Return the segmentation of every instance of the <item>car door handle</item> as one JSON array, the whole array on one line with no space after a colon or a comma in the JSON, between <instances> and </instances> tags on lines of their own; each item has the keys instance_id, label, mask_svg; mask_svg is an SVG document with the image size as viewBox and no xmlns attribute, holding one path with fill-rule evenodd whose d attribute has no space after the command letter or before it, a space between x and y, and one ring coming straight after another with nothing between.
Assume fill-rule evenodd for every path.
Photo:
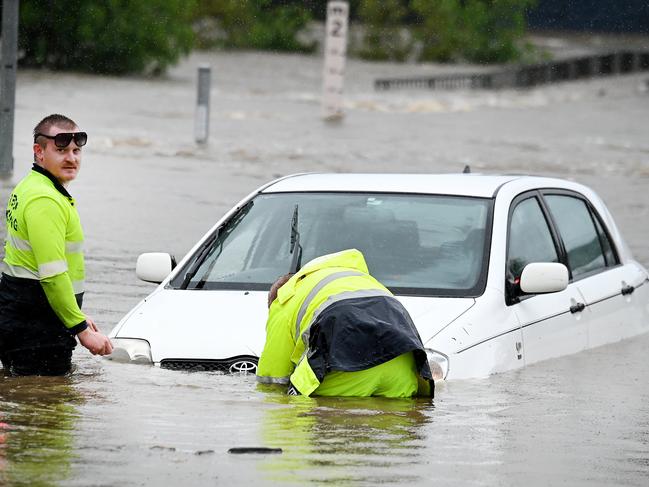
<instances>
[{"instance_id":1,"label":"car door handle","mask_svg":"<svg viewBox=\"0 0 649 487\"><path fill-rule=\"evenodd\" d=\"M581 312L586 308L585 304L579 302L570 306L570 312L574 314L574 313Z\"/></svg>"},{"instance_id":2,"label":"car door handle","mask_svg":"<svg viewBox=\"0 0 649 487\"><path fill-rule=\"evenodd\" d=\"M635 287L631 285L627 285L623 287L622 286L621 293L623 296L628 295L633 293L635 289Z\"/></svg>"}]
</instances>

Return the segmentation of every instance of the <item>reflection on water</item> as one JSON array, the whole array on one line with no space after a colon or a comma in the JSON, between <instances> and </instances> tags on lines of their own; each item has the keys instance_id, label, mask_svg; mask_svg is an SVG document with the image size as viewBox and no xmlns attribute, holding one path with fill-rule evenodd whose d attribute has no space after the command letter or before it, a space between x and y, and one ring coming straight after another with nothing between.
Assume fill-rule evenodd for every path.
<instances>
[{"instance_id":1,"label":"reflection on water","mask_svg":"<svg viewBox=\"0 0 649 487\"><path fill-rule=\"evenodd\" d=\"M264 444L284 449L283 455L270 455L259 467L265 474L265 479L284 483L325 482L340 485L362 482L392 483L405 482L419 478L407 470L421 461L419 450L425 447L425 436L421 427L431 420L429 413L433 408L432 401L376 398L357 398L289 397L281 395L268 395L263 402L275 406L266 409L261 425Z\"/></svg>"},{"instance_id":2,"label":"reflection on water","mask_svg":"<svg viewBox=\"0 0 649 487\"><path fill-rule=\"evenodd\" d=\"M75 390L70 377L26 377L20 378L0 377L0 483L11 485L52 485L68 478L71 473L70 462L74 452L74 434L79 416L76 406L82 402L82 398Z\"/></svg>"}]
</instances>

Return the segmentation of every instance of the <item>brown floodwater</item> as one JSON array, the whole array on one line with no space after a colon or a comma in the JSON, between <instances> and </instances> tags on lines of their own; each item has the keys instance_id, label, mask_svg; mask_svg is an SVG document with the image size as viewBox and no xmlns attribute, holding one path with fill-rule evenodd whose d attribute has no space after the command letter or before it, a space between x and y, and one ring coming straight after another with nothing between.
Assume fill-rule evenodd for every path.
<instances>
[{"instance_id":1,"label":"brown floodwater","mask_svg":"<svg viewBox=\"0 0 649 487\"><path fill-rule=\"evenodd\" d=\"M139 252L164 250L181 257L221 214L259 185L277 176L304 171L460 172L467 163L475 172L539 174L573 179L595 188L608 204L638 261L649 266L649 95L646 74L555 85L528 91L472 92L372 91L374 77L455 71L471 68L348 62L344 121L326 124L319 117L321 58L245 53L195 53L160 80L23 71L18 74L14 178L1 186L3 205L12 186L31 167L31 128L45 113L65 112L90 134L80 176L69 189L77 199L86 235L88 287L84 308L105 332L154 287L135 278L134 265ZM439 387L435 401L290 397L258 389L254 377L182 372L108 362L77 348L75 373L63 378L0 378L0 484L93 486L274 484L357 485L395 484L430 485L646 485L649 472L649 334L644 336L480 380L447 382ZM213 82L209 145L198 147L193 142L196 66L211 63ZM232 447L282 448L282 453L228 454Z\"/></svg>"}]
</instances>

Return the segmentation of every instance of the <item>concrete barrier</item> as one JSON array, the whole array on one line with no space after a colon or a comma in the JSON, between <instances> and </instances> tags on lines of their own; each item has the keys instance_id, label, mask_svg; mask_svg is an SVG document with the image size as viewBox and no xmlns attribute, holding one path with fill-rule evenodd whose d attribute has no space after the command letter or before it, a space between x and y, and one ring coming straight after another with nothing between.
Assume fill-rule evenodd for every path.
<instances>
[{"instance_id":1,"label":"concrete barrier","mask_svg":"<svg viewBox=\"0 0 649 487\"><path fill-rule=\"evenodd\" d=\"M599 77L634 73L644 71L649 71L649 52L631 51L620 51L612 53L572 58L550 62L508 68L488 73L447 75L431 77L396 78L379 78L374 81L375 90L384 90L404 88L457 89L483 89L528 88L544 84Z\"/></svg>"}]
</instances>

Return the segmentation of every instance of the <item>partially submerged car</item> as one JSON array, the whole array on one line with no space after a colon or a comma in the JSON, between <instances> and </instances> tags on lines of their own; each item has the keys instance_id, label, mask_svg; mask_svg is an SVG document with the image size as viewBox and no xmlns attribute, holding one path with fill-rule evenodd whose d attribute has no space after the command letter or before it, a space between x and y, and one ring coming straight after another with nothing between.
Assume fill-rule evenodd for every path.
<instances>
[{"instance_id":1,"label":"partially submerged car","mask_svg":"<svg viewBox=\"0 0 649 487\"><path fill-rule=\"evenodd\" d=\"M285 177L264 185L245 198L216 223L174 269L168 253L141 254L135 270L141 279L161 284L120 321L110 335L116 349L113 359L149 363L172 369L253 372L265 341L268 289L277 277L317 256L350 248L362 250L372 274L391 290L409 310L427 350L437 379L480 377L628 338L649 330L649 273L635 261L604 203L591 189L576 183L554 178L465 174L304 174Z\"/></svg>"}]
</instances>

